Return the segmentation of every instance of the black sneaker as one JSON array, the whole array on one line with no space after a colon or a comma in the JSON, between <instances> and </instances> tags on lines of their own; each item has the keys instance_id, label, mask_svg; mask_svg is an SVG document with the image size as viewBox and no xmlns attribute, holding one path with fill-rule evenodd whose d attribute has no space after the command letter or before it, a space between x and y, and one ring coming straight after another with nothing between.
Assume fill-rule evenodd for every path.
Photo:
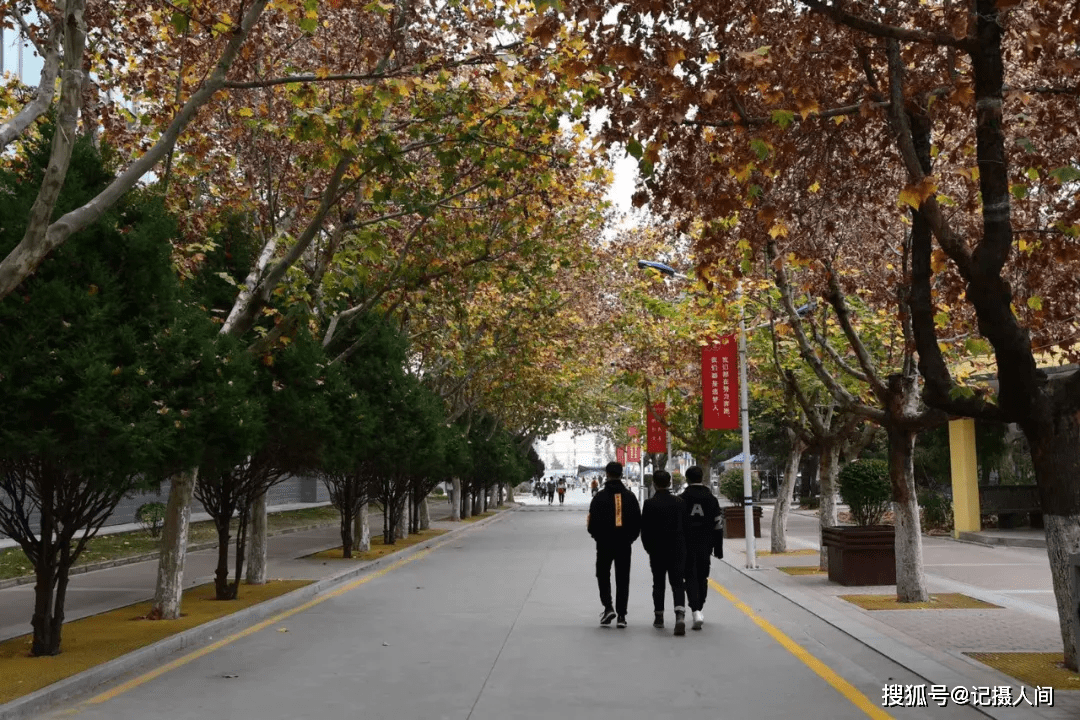
<instances>
[{"instance_id":1,"label":"black sneaker","mask_svg":"<svg viewBox=\"0 0 1080 720\"><path fill-rule=\"evenodd\" d=\"M616 624L618 628L622 629L627 627L627 622L625 616L619 616Z\"/></svg>"},{"instance_id":2,"label":"black sneaker","mask_svg":"<svg viewBox=\"0 0 1080 720\"><path fill-rule=\"evenodd\" d=\"M653 626L654 628L663 629L664 627L664 617L662 612L654 612L654 621Z\"/></svg>"},{"instance_id":3,"label":"black sneaker","mask_svg":"<svg viewBox=\"0 0 1080 720\"><path fill-rule=\"evenodd\" d=\"M605 609L601 614L600 625L606 627L610 626L612 622L616 618L616 614L613 610L609 609Z\"/></svg>"}]
</instances>

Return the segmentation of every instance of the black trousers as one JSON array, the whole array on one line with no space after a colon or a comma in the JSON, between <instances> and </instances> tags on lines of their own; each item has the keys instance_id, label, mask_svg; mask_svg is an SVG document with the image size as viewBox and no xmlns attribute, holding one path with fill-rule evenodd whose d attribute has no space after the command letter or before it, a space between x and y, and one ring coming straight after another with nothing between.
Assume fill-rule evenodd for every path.
<instances>
[{"instance_id":1,"label":"black trousers","mask_svg":"<svg viewBox=\"0 0 1080 720\"><path fill-rule=\"evenodd\" d=\"M653 578L653 601L655 613L664 611L665 585L670 583L674 608L685 608L685 594L684 576L685 568L685 553L657 553L650 556L650 566Z\"/></svg>"},{"instance_id":2,"label":"black trousers","mask_svg":"<svg viewBox=\"0 0 1080 720\"><path fill-rule=\"evenodd\" d=\"M602 545L597 543L596 574L601 602L605 609L613 607L619 616L625 616L627 611L631 558L631 545L627 544L613 545ZM616 591L614 606L612 602L611 579L611 567L614 562Z\"/></svg>"},{"instance_id":3,"label":"black trousers","mask_svg":"<svg viewBox=\"0 0 1080 720\"><path fill-rule=\"evenodd\" d=\"M685 575L686 591L691 611L697 611L702 610L708 593L708 581L710 569L710 558L711 548L707 546L698 546L691 544L687 548Z\"/></svg>"}]
</instances>

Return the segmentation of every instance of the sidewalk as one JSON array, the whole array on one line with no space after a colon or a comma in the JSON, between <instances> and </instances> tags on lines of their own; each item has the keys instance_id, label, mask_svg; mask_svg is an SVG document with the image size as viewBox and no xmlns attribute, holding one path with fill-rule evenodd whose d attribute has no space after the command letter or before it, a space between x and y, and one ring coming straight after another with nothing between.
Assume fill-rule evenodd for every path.
<instances>
[{"instance_id":1,"label":"sidewalk","mask_svg":"<svg viewBox=\"0 0 1080 720\"><path fill-rule=\"evenodd\" d=\"M1041 548L990 546L923 536L924 566L931 593L960 593L1001 607L986 609L940 610L865 610L839 597L843 595L870 594L894 595L896 586L846 587L829 582L826 575L791 576L775 569L782 566L817 566L818 555L758 556L758 570L745 570L745 539L725 541L725 562L924 677L928 684L974 687L1018 686L1022 683L965 655L969 652L1024 652L1061 653L1062 645L1047 553ZM813 513L792 512L788 525L788 550L818 549L818 523ZM1037 718L1080 718L1080 692L1054 691L1055 707L1037 709ZM772 509L767 508L761 522L763 537L756 541L757 552L768 551ZM1017 717L1006 709L979 708L992 717Z\"/></svg>"},{"instance_id":2,"label":"sidewalk","mask_svg":"<svg viewBox=\"0 0 1080 720\"><path fill-rule=\"evenodd\" d=\"M65 607L65 622L151 599L155 589L158 560L150 560L71 576ZM339 527L334 525L307 531L268 537L268 577L282 579L303 579L320 580L342 569L340 562L305 559L305 556L340 545ZM0 641L31 632L34 594L34 584L26 584L0 590ZM193 586L212 582L217 560L217 548L188 553L185 566L185 586ZM431 527L441 529L450 529L461 524L448 522L448 506L434 503ZM372 535L382 533L382 514L370 514Z\"/></svg>"},{"instance_id":3,"label":"sidewalk","mask_svg":"<svg viewBox=\"0 0 1080 720\"><path fill-rule=\"evenodd\" d=\"M268 506L267 512L272 513L303 509L316 508L330 506L330 502L316 502L314 503L296 503ZM143 526L138 523L128 523L102 527L95 536L109 535L142 530ZM191 513L190 523L212 520L211 516L204 512ZM0 549L15 547L19 544L10 538L0 537Z\"/></svg>"}]
</instances>

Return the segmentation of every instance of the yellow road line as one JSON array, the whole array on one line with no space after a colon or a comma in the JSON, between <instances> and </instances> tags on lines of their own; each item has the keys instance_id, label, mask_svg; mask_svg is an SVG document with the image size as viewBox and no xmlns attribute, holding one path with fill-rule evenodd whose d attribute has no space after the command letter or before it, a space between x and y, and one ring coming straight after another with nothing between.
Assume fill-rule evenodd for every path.
<instances>
[{"instance_id":1,"label":"yellow road line","mask_svg":"<svg viewBox=\"0 0 1080 720\"><path fill-rule=\"evenodd\" d=\"M359 578L295 607L273 616L234 634L228 636L97 695L85 701L82 705L105 703L168 672L209 654L238 640L244 638L296 614L318 605L330 599L340 596L411 562L424 557L445 544L460 539L460 535L454 535L410 556L396 561L372 573ZM78 707L63 714L74 714L80 711Z\"/></svg>"},{"instance_id":2,"label":"yellow road line","mask_svg":"<svg viewBox=\"0 0 1080 720\"><path fill-rule=\"evenodd\" d=\"M710 578L709 585L722 595L776 641L806 665L853 704L874 720L895 720L887 713L829 667L808 652L779 629L757 614L733 594Z\"/></svg>"}]
</instances>

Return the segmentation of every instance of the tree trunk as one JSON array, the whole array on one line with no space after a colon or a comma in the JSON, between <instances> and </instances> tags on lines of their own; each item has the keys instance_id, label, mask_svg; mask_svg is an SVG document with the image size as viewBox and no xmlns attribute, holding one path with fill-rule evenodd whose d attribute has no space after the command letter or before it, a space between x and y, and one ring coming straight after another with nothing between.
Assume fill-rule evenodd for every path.
<instances>
[{"instance_id":1,"label":"tree trunk","mask_svg":"<svg viewBox=\"0 0 1080 720\"><path fill-rule=\"evenodd\" d=\"M247 559L246 582L250 585L259 585L267 583L267 502L266 493L264 492L257 496L252 504L247 549Z\"/></svg>"},{"instance_id":2,"label":"tree trunk","mask_svg":"<svg viewBox=\"0 0 1080 720\"><path fill-rule=\"evenodd\" d=\"M482 506L481 513L486 513L488 510L488 490L486 487L482 492Z\"/></svg>"},{"instance_id":3,"label":"tree trunk","mask_svg":"<svg viewBox=\"0 0 1080 720\"><path fill-rule=\"evenodd\" d=\"M835 491L839 460L840 446L839 442L830 442L821 449L819 460L819 476L820 498L819 521L820 528L833 527L838 524ZM828 550L821 541L821 535L819 534L820 551L819 566L821 570L828 570Z\"/></svg>"},{"instance_id":4,"label":"tree trunk","mask_svg":"<svg viewBox=\"0 0 1080 720\"><path fill-rule=\"evenodd\" d=\"M902 427L895 427L890 424L887 428L889 448L889 470L894 502L895 533L896 577L897 598L899 602L925 602L929 600L926 576L923 567L921 522L914 478L913 455L916 432Z\"/></svg>"},{"instance_id":5,"label":"tree trunk","mask_svg":"<svg viewBox=\"0 0 1080 720\"><path fill-rule=\"evenodd\" d=\"M343 558L348 559L352 557L355 542L354 537L354 531L356 516L356 512L350 504L344 504L340 511L339 530L342 543L342 554Z\"/></svg>"},{"instance_id":6,"label":"tree trunk","mask_svg":"<svg viewBox=\"0 0 1080 720\"><path fill-rule=\"evenodd\" d=\"M454 477L452 481L451 496L451 512L450 521L458 521L462 519L461 512L461 505L462 495L461 493L462 485L460 477Z\"/></svg>"},{"instance_id":7,"label":"tree trunk","mask_svg":"<svg viewBox=\"0 0 1080 720\"><path fill-rule=\"evenodd\" d=\"M419 530L424 531L430 529L430 512L427 498L425 498L420 501L419 512Z\"/></svg>"},{"instance_id":8,"label":"tree trunk","mask_svg":"<svg viewBox=\"0 0 1080 720\"><path fill-rule=\"evenodd\" d=\"M149 615L149 619L163 619L172 620L180 618L184 567L186 557L191 501L198 473L198 468L176 475L172 479L162 535L155 595Z\"/></svg>"},{"instance_id":9,"label":"tree trunk","mask_svg":"<svg viewBox=\"0 0 1080 720\"><path fill-rule=\"evenodd\" d=\"M802 473L800 485L800 501L804 504L813 496L813 483L817 475L817 470L820 463L820 456L816 457L812 456L808 459L808 469Z\"/></svg>"},{"instance_id":10,"label":"tree trunk","mask_svg":"<svg viewBox=\"0 0 1080 720\"><path fill-rule=\"evenodd\" d=\"M38 560L35 564L35 573L36 579L34 612L32 618L33 636L31 650L32 656L51 656L59 653L59 635L54 632L57 628L53 621L53 595L57 580L58 563L54 545L55 526L52 503L43 501L41 512Z\"/></svg>"},{"instance_id":11,"label":"tree trunk","mask_svg":"<svg viewBox=\"0 0 1080 720\"><path fill-rule=\"evenodd\" d=\"M472 498L472 505L470 515L473 516L479 515L481 511L480 508L480 494L483 490L473 491Z\"/></svg>"},{"instance_id":12,"label":"tree trunk","mask_svg":"<svg viewBox=\"0 0 1080 720\"><path fill-rule=\"evenodd\" d=\"M1080 420L1072 414L1032 428L1024 428L1028 441L1040 493L1040 504L1043 509L1047 547L1054 591L1057 604L1066 666L1073 671L1077 670L1077 647L1080 640L1074 634L1074 626L1069 620L1077 615L1080 598L1072 597L1069 556L1080 551L1080 484L1076 480L1080 474Z\"/></svg>"},{"instance_id":13,"label":"tree trunk","mask_svg":"<svg viewBox=\"0 0 1080 720\"><path fill-rule=\"evenodd\" d=\"M461 487L460 492L460 497L459 501L460 507L460 519L468 519L471 515L471 498L465 487Z\"/></svg>"},{"instance_id":14,"label":"tree trunk","mask_svg":"<svg viewBox=\"0 0 1080 720\"><path fill-rule=\"evenodd\" d=\"M396 512L397 519L395 523L395 538L401 540L408 538L409 502L407 496L398 501Z\"/></svg>"},{"instance_id":15,"label":"tree trunk","mask_svg":"<svg viewBox=\"0 0 1080 720\"><path fill-rule=\"evenodd\" d=\"M511 503L515 503L514 494L514 488L512 484L507 484L506 489L506 502Z\"/></svg>"},{"instance_id":16,"label":"tree trunk","mask_svg":"<svg viewBox=\"0 0 1080 720\"><path fill-rule=\"evenodd\" d=\"M361 552L366 552L370 551L371 537L369 513L369 507L367 503L363 503L360 507L353 520L353 529L352 536L353 550Z\"/></svg>"},{"instance_id":17,"label":"tree trunk","mask_svg":"<svg viewBox=\"0 0 1080 720\"><path fill-rule=\"evenodd\" d=\"M216 520L215 524L218 537L218 559L215 574L215 600L228 600L233 599L229 581L229 563L228 559L230 544L229 522L231 518L227 517L222 521Z\"/></svg>"},{"instance_id":18,"label":"tree trunk","mask_svg":"<svg viewBox=\"0 0 1080 720\"><path fill-rule=\"evenodd\" d=\"M771 526L771 552L775 554L787 552L786 531L795 483L805 445L797 438L793 440L785 471L784 479L778 490Z\"/></svg>"}]
</instances>

